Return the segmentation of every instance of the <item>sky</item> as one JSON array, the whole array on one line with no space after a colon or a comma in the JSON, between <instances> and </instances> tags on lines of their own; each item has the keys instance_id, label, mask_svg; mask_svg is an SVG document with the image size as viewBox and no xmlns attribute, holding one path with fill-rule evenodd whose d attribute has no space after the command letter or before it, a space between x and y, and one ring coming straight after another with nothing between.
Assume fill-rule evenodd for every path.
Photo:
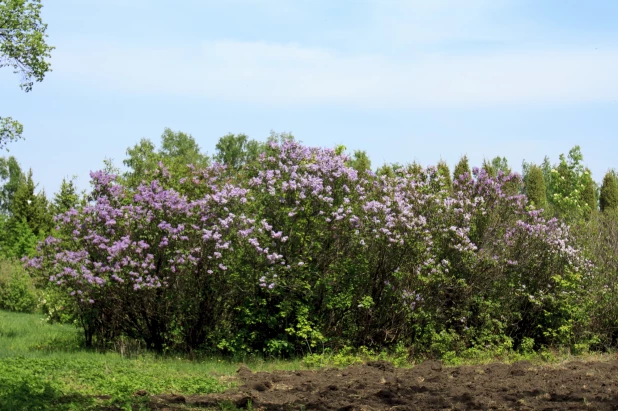
<instances>
[{"instance_id":1,"label":"sky","mask_svg":"<svg viewBox=\"0 0 618 411\"><path fill-rule=\"evenodd\" d=\"M25 126L25 140L9 144L9 155L15 156L24 169L32 168L35 181L49 195L58 190L62 179L76 176L79 188L88 189L89 171L101 169L106 157L121 167L127 148L147 137L157 144L165 127L191 134L205 153L213 154L219 138L228 133L241 133L263 141L271 132L290 132L305 145L327 147L343 144L349 151L366 150L374 167L390 162L432 164L444 159L452 168L465 153L473 166L499 155L507 158L514 171L520 171L522 160L540 163L546 155L554 163L574 146L580 144L585 162L599 183L607 170L618 165L618 0L201 0L56 0L43 2L43 19L48 25L48 43L56 47L51 56L52 72L28 94L19 89L20 78L7 67L0 69L0 115L16 118Z\"/></svg>"}]
</instances>

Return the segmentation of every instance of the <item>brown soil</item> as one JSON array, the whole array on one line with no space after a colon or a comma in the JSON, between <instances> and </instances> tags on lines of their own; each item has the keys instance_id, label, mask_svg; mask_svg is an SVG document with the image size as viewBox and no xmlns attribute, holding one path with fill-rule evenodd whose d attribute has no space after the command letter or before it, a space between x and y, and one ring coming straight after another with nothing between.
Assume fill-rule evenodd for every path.
<instances>
[{"instance_id":1,"label":"brown soil","mask_svg":"<svg viewBox=\"0 0 618 411\"><path fill-rule=\"evenodd\" d=\"M225 393L202 396L158 396L159 406L183 403L194 406L216 407L224 401L243 409L250 403L253 410L512 410L618 410L618 361L604 362L572 362L557 366L535 366L525 361L510 365L498 363L478 366L444 367L438 362L429 361L410 369L396 369L389 363L379 361L341 369L329 369L293 372L283 371L254 373L244 366L238 370L238 376L244 385Z\"/></svg>"}]
</instances>

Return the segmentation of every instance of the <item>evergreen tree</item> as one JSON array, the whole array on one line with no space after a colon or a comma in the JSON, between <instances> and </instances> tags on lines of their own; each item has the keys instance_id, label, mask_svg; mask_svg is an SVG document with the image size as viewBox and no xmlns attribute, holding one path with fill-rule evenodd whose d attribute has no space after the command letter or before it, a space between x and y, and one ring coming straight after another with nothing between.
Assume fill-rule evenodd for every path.
<instances>
[{"instance_id":1,"label":"evergreen tree","mask_svg":"<svg viewBox=\"0 0 618 411\"><path fill-rule=\"evenodd\" d=\"M48 209L48 202L45 196L44 192L38 194L34 192L36 187L32 177L32 170L29 170L25 183L19 186L14 196L11 206L11 216L9 220L9 224L16 224L21 221L25 222L37 238L38 237L44 235L51 229L52 219Z\"/></svg>"},{"instance_id":2,"label":"evergreen tree","mask_svg":"<svg viewBox=\"0 0 618 411\"><path fill-rule=\"evenodd\" d=\"M482 169L491 177L495 177L497 174L497 172L491 163L485 159L483 160Z\"/></svg>"},{"instance_id":3,"label":"evergreen tree","mask_svg":"<svg viewBox=\"0 0 618 411\"><path fill-rule=\"evenodd\" d=\"M69 210L78 206L80 201L80 197L76 191L76 188L74 184L74 178L67 181L67 180L63 178L59 192L55 194L53 202L51 207L54 215L62 214Z\"/></svg>"},{"instance_id":4,"label":"evergreen tree","mask_svg":"<svg viewBox=\"0 0 618 411\"><path fill-rule=\"evenodd\" d=\"M501 157L497 156L491 161L491 165L497 176L498 172L502 171L503 174L511 174L511 169L508 164L508 160L504 157Z\"/></svg>"},{"instance_id":5,"label":"evergreen tree","mask_svg":"<svg viewBox=\"0 0 618 411\"><path fill-rule=\"evenodd\" d=\"M355 150L351 158L347 162L348 166L354 169L358 172L361 177L367 174L367 172L371 171L371 162L365 150Z\"/></svg>"},{"instance_id":6,"label":"evergreen tree","mask_svg":"<svg viewBox=\"0 0 618 411\"><path fill-rule=\"evenodd\" d=\"M615 175L609 170L605 175L601 186L599 199L600 207L601 211L618 210L618 183Z\"/></svg>"},{"instance_id":7,"label":"evergreen tree","mask_svg":"<svg viewBox=\"0 0 618 411\"><path fill-rule=\"evenodd\" d=\"M0 178L6 181L0 190L0 213L8 215L10 211L10 207L13 197L19 186L25 182L26 178L19 164L15 158L12 156L8 158L0 158Z\"/></svg>"},{"instance_id":8,"label":"evergreen tree","mask_svg":"<svg viewBox=\"0 0 618 411\"><path fill-rule=\"evenodd\" d=\"M530 203L534 205L538 209L545 209L547 205L546 188L542 169L535 165L531 165L527 173L525 180L525 192Z\"/></svg>"},{"instance_id":9,"label":"evergreen tree","mask_svg":"<svg viewBox=\"0 0 618 411\"><path fill-rule=\"evenodd\" d=\"M445 161L441 160L438 162L437 169L438 175L442 177L444 187L448 192L452 192L452 181L448 164Z\"/></svg>"},{"instance_id":10,"label":"evergreen tree","mask_svg":"<svg viewBox=\"0 0 618 411\"><path fill-rule=\"evenodd\" d=\"M465 155L461 157L461 158L454 170L453 176L453 180L458 180L462 175L467 174L467 178L470 179L471 177L471 172L468 160L468 157Z\"/></svg>"},{"instance_id":11,"label":"evergreen tree","mask_svg":"<svg viewBox=\"0 0 618 411\"><path fill-rule=\"evenodd\" d=\"M583 203L588 207L588 214L597 210L596 187L591 175L591 172L587 167L582 177L583 187L581 195Z\"/></svg>"}]
</instances>

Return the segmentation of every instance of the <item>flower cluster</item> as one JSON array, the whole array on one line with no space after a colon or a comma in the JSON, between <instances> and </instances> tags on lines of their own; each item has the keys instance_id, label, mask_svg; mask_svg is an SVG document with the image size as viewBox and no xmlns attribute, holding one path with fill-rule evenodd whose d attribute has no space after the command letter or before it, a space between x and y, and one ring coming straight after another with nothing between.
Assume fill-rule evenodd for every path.
<instances>
[{"instance_id":1,"label":"flower cluster","mask_svg":"<svg viewBox=\"0 0 618 411\"><path fill-rule=\"evenodd\" d=\"M442 310L440 296L429 292L440 284L470 282L515 272L529 292L548 293L553 273L582 267L580 252L572 246L567 228L553 220L546 221L538 211L526 209L526 198L511 189L521 181L517 174L492 176L475 168L473 177L456 180L452 192L434 166L423 170L402 170L393 177L360 174L346 165L347 157L331 149L311 148L291 141L281 145L273 144L255 162L234 174L218 163L205 169L189 168L189 175L177 175L161 166L156 179L132 189L106 172L92 172L92 202L79 210L72 210L56 217L58 235L41 242L38 255L27 264L73 298L85 313L91 310L117 322L120 331L155 341L168 341L172 324L181 324L186 346L210 342L227 347L235 334L247 336L238 345L264 347L272 335L306 344L311 338L344 335L341 319L365 325L353 332L376 340L387 326L403 339L408 333L415 314L421 308ZM532 291L528 280L533 267L549 267L538 278ZM105 328L105 322L93 321L94 327Z\"/></svg>"}]
</instances>

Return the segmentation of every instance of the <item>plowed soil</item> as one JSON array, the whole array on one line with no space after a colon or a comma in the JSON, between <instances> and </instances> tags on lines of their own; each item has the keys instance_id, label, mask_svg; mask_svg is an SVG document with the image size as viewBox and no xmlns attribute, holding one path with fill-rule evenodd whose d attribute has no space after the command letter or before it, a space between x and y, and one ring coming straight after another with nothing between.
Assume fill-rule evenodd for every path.
<instances>
[{"instance_id":1,"label":"plowed soil","mask_svg":"<svg viewBox=\"0 0 618 411\"><path fill-rule=\"evenodd\" d=\"M618 410L618 361L604 362L572 362L561 365L536 366L524 361L510 365L499 363L477 366L444 367L438 362L425 362L410 369L396 369L390 363L376 362L340 369L329 369L292 372L286 371L252 373L246 366L238 369L238 376L243 385L226 393L203 396L158 396L155 402L161 407L170 406L172 402L201 407L217 407L224 402L243 408L250 404L253 410Z\"/></svg>"}]
</instances>

